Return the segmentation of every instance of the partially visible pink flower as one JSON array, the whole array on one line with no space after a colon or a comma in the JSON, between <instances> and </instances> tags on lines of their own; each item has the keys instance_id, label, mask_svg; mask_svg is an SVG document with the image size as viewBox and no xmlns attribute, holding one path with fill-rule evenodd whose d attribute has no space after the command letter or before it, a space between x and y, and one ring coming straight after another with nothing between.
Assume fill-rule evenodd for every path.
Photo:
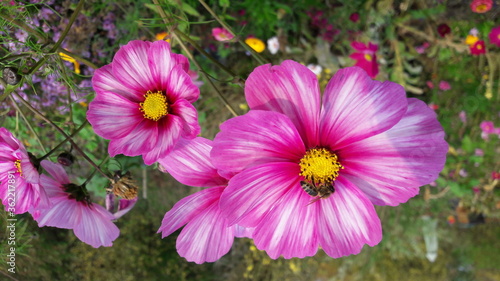
<instances>
[{"instance_id":1,"label":"partially visible pink flower","mask_svg":"<svg viewBox=\"0 0 500 281\"><path fill-rule=\"evenodd\" d=\"M93 87L96 92L95 98L89 105L87 117L94 130L99 136L110 140L108 151L111 157L121 154L128 156L135 156L142 155L145 164L150 165L159 159L166 156L179 140L184 138L193 139L200 131L197 118L197 112L192 103L199 98L199 89L193 83L187 72L189 68L189 63L186 57L171 52L169 43L162 41L150 42L135 40L120 48L111 63L96 70L92 80Z\"/></svg>"},{"instance_id":2,"label":"partially visible pink flower","mask_svg":"<svg viewBox=\"0 0 500 281\"><path fill-rule=\"evenodd\" d=\"M228 41L234 38L234 37L229 31L224 28L220 28L218 27L212 29L212 34L217 41Z\"/></svg>"},{"instance_id":3,"label":"partially visible pink flower","mask_svg":"<svg viewBox=\"0 0 500 281\"><path fill-rule=\"evenodd\" d=\"M429 103L431 104L428 104L428 107L435 111L440 108L439 107L439 106L433 103Z\"/></svg>"},{"instance_id":4,"label":"partially visible pink flower","mask_svg":"<svg viewBox=\"0 0 500 281\"><path fill-rule=\"evenodd\" d=\"M420 54L423 54L425 51L430 45L428 42L424 42L422 45L418 46L415 47L416 52Z\"/></svg>"},{"instance_id":5,"label":"partially visible pink flower","mask_svg":"<svg viewBox=\"0 0 500 281\"><path fill-rule=\"evenodd\" d=\"M479 194L481 190L480 187L475 186L475 187L472 188L472 189L474 193L475 194Z\"/></svg>"},{"instance_id":6,"label":"partially visible pink flower","mask_svg":"<svg viewBox=\"0 0 500 281\"><path fill-rule=\"evenodd\" d=\"M484 54L486 53L485 42L482 40L480 40L478 41L469 47L472 55L479 55Z\"/></svg>"},{"instance_id":7,"label":"partially visible pink flower","mask_svg":"<svg viewBox=\"0 0 500 281\"><path fill-rule=\"evenodd\" d=\"M359 17L359 13L352 13L349 18L351 21L355 23L359 21L360 15Z\"/></svg>"},{"instance_id":8,"label":"partially visible pink flower","mask_svg":"<svg viewBox=\"0 0 500 281\"><path fill-rule=\"evenodd\" d=\"M484 156L484 151L482 149L476 148L475 151L475 155L478 156Z\"/></svg>"},{"instance_id":9,"label":"partially visible pink flower","mask_svg":"<svg viewBox=\"0 0 500 281\"><path fill-rule=\"evenodd\" d=\"M460 169L459 171L459 175L462 177L467 177L468 175L467 171L464 169Z\"/></svg>"},{"instance_id":10,"label":"partially visible pink flower","mask_svg":"<svg viewBox=\"0 0 500 281\"><path fill-rule=\"evenodd\" d=\"M267 252L272 259L313 256L320 247L333 258L359 253L365 244L373 246L379 243L382 237L381 225L373 205L398 205L419 193L419 187L436 179L444 164L448 147L444 139L444 132L433 111L423 102L417 99L407 99L403 87L395 83L374 81L360 67L351 67L339 70L330 81L322 96L316 76L301 64L287 60L276 66L263 65L256 68L245 82L245 94L250 110L247 114L227 120L220 127L211 152L212 161L218 169L234 173L220 200L220 209L230 223L255 228L252 234L256 247Z\"/></svg>"},{"instance_id":11,"label":"partially visible pink flower","mask_svg":"<svg viewBox=\"0 0 500 281\"><path fill-rule=\"evenodd\" d=\"M188 185L208 188L186 197L175 204L172 209L165 214L158 232L162 232L162 238L167 237L175 231L185 225L177 239L177 250L180 255L190 261L200 264L206 262L215 262L229 251L233 243L234 237L251 237L251 230L243 228L237 225L229 225L227 219L222 216L219 206L220 197L227 184L230 177L226 178L220 175L217 170L212 164L210 158L210 153L213 141L199 137L189 141L180 141L175 150L166 157L160 160L160 170L170 173L174 178L183 184Z\"/></svg>"},{"instance_id":12,"label":"partially visible pink flower","mask_svg":"<svg viewBox=\"0 0 500 281\"><path fill-rule=\"evenodd\" d=\"M491 121L483 121L480 123L480 127L483 132L487 134L491 134L494 133L494 123Z\"/></svg>"},{"instance_id":13,"label":"partially visible pink flower","mask_svg":"<svg viewBox=\"0 0 500 281\"><path fill-rule=\"evenodd\" d=\"M106 210L113 214L114 220L118 219L130 211L135 205L138 199L138 197L137 197L133 199L120 199L118 203L117 210L114 203L115 202L114 200L116 196L112 193L108 193L105 198Z\"/></svg>"},{"instance_id":14,"label":"partially visible pink flower","mask_svg":"<svg viewBox=\"0 0 500 281\"><path fill-rule=\"evenodd\" d=\"M194 85L198 87L199 89L203 84L204 86L204 82L201 80L199 80L199 76L198 72L190 69L189 71L188 69L188 74L190 77Z\"/></svg>"},{"instance_id":15,"label":"partially visible pink flower","mask_svg":"<svg viewBox=\"0 0 500 281\"><path fill-rule=\"evenodd\" d=\"M378 49L378 45L370 43L369 42L367 46L361 42L355 41L351 43L351 47L355 49L357 52L350 55L349 57L357 61L355 65L360 67L366 71L371 78L375 78L379 71L376 55Z\"/></svg>"},{"instance_id":16,"label":"partially visible pink flower","mask_svg":"<svg viewBox=\"0 0 500 281\"><path fill-rule=\"evenodd\" d=\"M426 84L430 89L433 89L434 87L434 85L432 81L427 81Z\"/></svg>"},{"instance_id":17,"label":"partially visible pink flower","mask_svg":"<svg viewBox=\"0 0 500 281\"><path fill-rule=\"evenodd\" d=\"M47 196L43 188L39 186L39 174L37 170L30 161L30 158L23 144L17 139L7 129L2 127L0 130L0 197L4 206L6 211L15 214L21 214L26 212L32 207L38 207L40 203L46 207L48 202Z\"/></svg>"},{"instance_id":18,"label":"partially visible pink flower","mask_svg":"<svg viewBox=\"0 0 500 281\"><path fill-rule=\"evenodd\" d=\"M450 82L444 81L440 81L439 84L439 89L443 91L446 91L451 89L451 87L449 83Z\"/></svg>"},{"instance_id":19,"label":"partially visible pink flower","mask_svg":"<svg viewBox=\"0 0 500 281\"><path fill-rule=\"evenodd\" d=\"M52 206L49 208L37 208L29 211L38 223L38 227L49 226L67 229L72 229L75 235L83 242L90 245L95 248L102 246L108 247L112 246L112 242L119 236L119 230L112 221L114 218L112 214L103 207L97 204L91 202L87 191L85 187L76 185L70 182L68 176L62 166L59 164L45 160L41 162L42 167L49 173L51 177L42 174L40 178L40 184L46 191Z\"/></svg>"},{"instance_id":20,"label":"partially visible pink flower","mask_svg":"<svg viewBox=\"0 0 500 281\"><path fill-rule=\"evenodd\" d=\"M479 35L479 30L475 27L473 28L469 31L469 34L475 37L478 37Z\"/></svg>"},{"instance_id":21,"label":"partially visible pink flower","mask_svg":"<svg viewBox=\"0 0 500 281\"><path fill-rule=\"evenodd\" d=\"M493 171L491 175L491 176L493 180L500 179L500 172L497 172Z\"/></svg>"},{"instance_id":22,"label":"partially visible pink flower","mask_svg":"<svg viewBox=\"0 0 500 281\"><path fill-rule=\"evenodd\" d=\"M489 38L491 43L497 45L499 48L500 46L500 26L497 26L491 30L489 34Z\"/></svg>"},{"instance_id":23,"label":"partially visible pink flower","mask_svg":"<svg viewBox=\"0 0 500 281\"><path fill-rule=\"evenodd\" d=\"M451 28L446 24L445 23L438 25L437 30L437 31L440 36L441 37L445 37L446 35L451 33Z\"/></svg>"},{"instance_id":24,"label":"partially visible pink flower","mask_svg":"<svg viewBox=\"0 0 500 281\"><path fill-rule=\"evenodd\" d=\"M476 13L483 13L487 12L491 9L493 5L493 1L491 0L473 0L470 5L471 10Z\"/></svg>"},{"instance_id":25,"label":"partially visible pink flower","mask_svg":"<svg viewBox=\"0 0 500 281\"><path fill-rule=\"evenodd\" d=\"M462 123L466 123L467 121L467 117L466 112L462 110L459 114L459 117L462 122Z\"/></svg>"}]
</instances>

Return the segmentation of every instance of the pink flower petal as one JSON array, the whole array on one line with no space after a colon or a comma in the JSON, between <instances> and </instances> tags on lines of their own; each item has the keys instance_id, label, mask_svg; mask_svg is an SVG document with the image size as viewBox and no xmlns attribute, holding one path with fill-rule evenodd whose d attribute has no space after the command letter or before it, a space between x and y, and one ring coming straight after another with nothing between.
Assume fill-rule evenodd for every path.
<instances>
[{"instance_id":1,"label":"pink flower petal","mask_svg":"<svg viewBox=\"0 0 500 281\"><path fill-rule=\"evenodd\" d=\"M82 203L75 203L81 211L81 221L74 228L75 235L83 242L90 245L95 248L102 246L108 247L112 246L112 242L119 236L119 228L111 221L113 218L112 214L110 213L101 206L97 204L93 204L89 207Z\"/></svg>"},{"instance_id":2,"label":"pink flower petal","mask_svg":"<svg viewBox=\"0 0 500 281\"><path fill-rule=\"evenodd\" d=\"M268 111L252 110L246 114L226 121L220 127L221 132L215 137L213 149L211 153L212 160L214 164L218 169L227 170L238 172L247 167L264 163L278 161L297 161L305 154L305 147L295 127L292 123L285 115L279 113Z\"/></svg>"},{"instance_id":3,"label":"pink flower petal","mask_svg":"<svg viewBox=\"0 0 500 281\"><path fill-rule=\"evenodd\" d=\"M316 75L305 66L293 61L287 60L280 65L275 66L265 65L255 68L246 81L245 86L245 94L249 107L254 110L268 110L278 112L287 115L296 127L306 145L310 147L317 145L317 132L320 109L320 96L319 86Z\"/></svg>"},{"instance_id":4,"label":"pink flower petal","mask_svg":"<svg viewBox=\"0 0 500 281\"><path fill-rule=\"evenodd\" d=\"M379 243L382 238L382 230L380 221L372 204L363 193L358 190L355 186L339 178L336 182L336 192L327 199L322 199L318 201L318 219L316 229L319 236L319 242L324 251L331 257L336 258L353 254L358 254L365 244L373 246Z\"/></svg>"},{"instance_id":5,"label":"pink flower petal","mask_svg":"<svg viewBox=\"0 0 500 281\"><path fill-rule=\"evenodd\" d=\"M205 189L195 193L182 199L175 204L171 210L166 213L162 221L161 227L159 228L158 233L162 232L162 238L165 238L184 225L188 223L210 206L215 202L218 202L224 187L214 187Z\"/></svg>"},{"instance_id":6,"label":"pink flower petal","mask_svg":"<svg viewBox=\"0 0 500 281\"><path fill-rule=\"evenodd\" d=\"M405 96L404 88L398 84L387 81L383 83L377 81L371 80L367 74L362 69L355 67L350 67L339 70L330 81L327 86L323 99L324 108L322 110L320 134L322 144L339 149L345 146L383 132L389 129L397 123L403 116L407 109L407 100Z\"/></svg>"},{"instance_id":7,"label":"pink flower petal","mask_svg":"<svg viewBox=\"0 0 500 281\"><path fill-rule=\"evenodd\" d=\"M214 202L201 213L190 221L184 228L177 239L177 250L180 256L184 257L189 261L199 264L206 262L215 262L223 256L228 253L232 245L234 239L233 228L228 226L227 221L221 214L219 209L218 202Z\"/></svg>"},{"instance_id":8,"label":"pink flower petal","mask_svg":"<svg viewBox=\"0 0 500 281\"><path fill-rule=\"evenodd\" d=\"M201 129L198 123L198 116L196 108L188 101L183 99L179 99L174 104L170 105L171 114L178 116L182 118L183 124L182 137L186 138L191 139L195 137L200 133Z\"/></svg>"},{"instance_id":9,"label":"pink flower petal","mask_svg":"<svg viewBox=\"0 0 500 281\"><path fill-rule=\"evenodd\" d=\"M113 139L125 137L134 129L137 124L144 120L143 115L139 109L139 105L128 100L119 95L109 92L101 91L97 96L89 105L89 109L87 112L87 117L95 132L100 136L107 139Z\"/></svg>"},{"instance_id":10,"label":"pink flower petal","mask_svg":"<svg viewBox=\"0 0 500 281\"><path fill-rule=\"evenodd\" d=\"M192 140L180 140L173 151L167 156L159 160L160 165L178 181L185 185L203 187L207 187L227 185L227 180L222 177L217 173L217 169L211 164L210 156L210 152L212 148L212 141L201 137L198 137Z\"/></svg>"},{"instance_id":11,"label":"pink flower petal","mask_svg":"<svg viewBox=\"0 0 500 281\"><path fill-rule=\"evenodd\" d=\"M1 127L3 128L0 128L0 144L4 144L11 149L8 150L15 150L20 148L20 144L10 131L9 131L5 128Z\"/></svg>"},{"instance_id":12,"label":"pink flower petal","mask_svg":"<svg viewBox=\"0 0 500 281\"><path fill-rule=\"evenodd\" d=\"M108 148L108 152L112 158L118 154L123 154L127 156L136 156L144 154L150 152L156 144L158 140L158 128L156 122L148 120L144 120L136 126L132 132L131 132L125 137L118 139L112 139L109 144Z\"/></svg>"},{"instance_id":13,"label":"pink flower petal","mask_svg":"<svg viewBox=\"0 0 500 281\"><path fill-rule=\"evenodd\" d=\"M355 49L356 51L363 52L368 51L368 48L364 43L356 41L352 41L354 42L351 42L351 47Z\"/></svg>"},{"instance_id":14,"label":"pink flower petal","mask_svg":"<svg viewBox=\"0 0 500 281\"><path fill-rule=\"evenodd\" d=\"M408 99L408 111L398 124L383 133L345 147L339 154L343 160L342 164L346 168L341 172L352 175L358 179L349 179L366 194L373 204L394 206L404 202L419 193L418 187L430 183L437 178L445 163L448 146L444 138L444 131L436 118L436 114L419 99Z\"/></svg>"},{"instance_id":15,"label":"pink flower petal","mask_svg":"<svg viewBox=\"0 0 500 281\"><path fill-rule=\"evenodd\" d=\"M43 160L42 162L41 160L41 165L54 179L54 180L59 184L55 186L61 186L61 185L70 183L68 176L62 165L48 161L49 160Z\"/></svg>"},{"instance_id":16,"label":"pink flower petal","mask_svg":"<svg viewBox=\"0 0 500 281\"><path fill-rule=\"evenodd\" d=\"M119 202L119 206L118 211L113 214L114 219L116 220L118 219L130 211L135 205L138 200L138 197L135 198L130 200L124 199L120 199Z\"/></svg>"},{"instance_id":17,"label":"pink flower petal","mask_svg":"<svg viewBox=\"0 0 500 281\"><path fill-rule=\"evenodd\" d=\"M127 45L121 47L114 56L112 64L112 70L113 76L117 78L125 87L137 92L145 93L149 90L152 91L156 90L157 85L154 80L148 64L148 51L152 43L138 40L130 41Z\"/></svg>"},{"instance_id":18,"label":"pink flower petal","mask_svg":"<svg viewBox=\"0 0 500 281\"><path fill-rule=\"evenodd\" d=\"M272 259L276 259L281 256L287 259L295 257L302 258L308 256L313 256L317 251L319 243L316 232L317 224L318 204L309 204L312 198L301 188L298 180L290 191L284 195L280 202L271 209L253 233L256 247L261 250L265 250Z\"/></svg>"},{"instance_id":19,"label":"pink flower petal","mask_svg":"<svg viewBox=\"0 0 500 281\"><path fill-rule=\"evenodd\" d=\"M180 117L170 114L158 122L158 129L157 143L152 145L152 150L143 153L143 160L146 165L150 165L154 163L160 159L166 156L172 150L179 139L180 139L181 135L182 122Z\"/></svg>"},{"instance_id":20,"label":"pink flower petal","mask_svg":"<svg viewBox=\"0 0 500 281\"><path fill-rule=\"evenodd\" d=\"M199 88L194 85L190 76L184 70L182 65L177 65L170 71L166 77L161 89L166 90L166 95L170 98L171 102L176 101L180 99L184 99L192 103L196 101L199 97Z\"/></svg>"},{"instance_id":21,"label":"pink flower petal","mask_svg":"<svg viewBox=\"0 0 500 281\"><path fill-rule=\"evenodd\" d=\"M220 201L220 206L221 210L228 220L229 225L238 224L245 227L255 227L276 203L288 192L292 189L298 186L300 169L298 163L276 162L271 162L262 165L249 168L236 175L230 180L228 185L222 194Z\"/></svg>"},{"instance_id":22,"label":"pink flower petal","mask_svg":"<svg viewBox=\"0 0 500 281\"><path fill-rule=\"evenodd\" d=\"M73 229L76 225L80 224L82 215L81 210L77 205L76 200L69 200L66 198L58 197L60 198L51 198L52 205L50 208L37 210L40 213L34 218L38 223L38 227L49 226L68 229Z\"/></svg>"},{"instance_id":23,"label":"pink flower petal","mask_svg":"<svg viewBox=\"0 0 500 281\"><path fill-rule=\"evenodd\" d=\"M137 103L142 102L143 98L144 92L135 90L127 87L113 75L112 69L112 65L106 65L94 71L94 75L92 78L92 85L96 93L96 99L100 97L101 92L109 92L117 94L132 102Z\"/></svg>"}]
</instances>

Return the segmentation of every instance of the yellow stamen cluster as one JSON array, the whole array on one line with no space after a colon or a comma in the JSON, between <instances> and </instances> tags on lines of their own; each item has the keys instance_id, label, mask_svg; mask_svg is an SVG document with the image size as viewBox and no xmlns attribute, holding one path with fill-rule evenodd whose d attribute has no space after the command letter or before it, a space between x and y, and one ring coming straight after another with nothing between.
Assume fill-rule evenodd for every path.
<instances>
[{"instance_id":1,"label":"yellow stamen cluster","mask_svg":"<svg viewBox=\"0 0 500 281\"><path fill-rule=\"evenodd\" d=\"M372 62L372 56L368 54L365 54L364 57L366 60L370 62L371 60Z\"/></svg>"},{"instance_id":2,"label":"yellow stamen cluster","mask_svg":"<svg viewBox=\"0 0 500 281\"><path fill-rule=\"evenodd\" d=\"M331 183L337 178L339 174L339 170L344 168L338 161L337 155L325 148L313 148L308 150L302 159L301 159L299 164L301 169L300 175L305 177L307 181L317 184L322 183Z\"/></svg>"},{"instance_id":3,"label":"yellow stamen cluster","mask_svg":"<svg viewBox=\"0 0 500 281\"><path fill-rule=\"evenodd\" d=\"M140 103L140 111L144 113L143 117L151 120L157 121L168 114L168 105L166 96L160 91L153 93L152 91L148 91L144 96L145 99L144 102Z\"/></svg>"},{"instance_id":4,"label":"yellow stamen cluster","mask_svg":"<svg viewBox=\"0 0 500 281\"><path fill-rule=\"evenodd\" d=\"M17 159L14 163L14 165L19 173L21 177L22 175L21 160Z\"/></svg>"}]
</instances>

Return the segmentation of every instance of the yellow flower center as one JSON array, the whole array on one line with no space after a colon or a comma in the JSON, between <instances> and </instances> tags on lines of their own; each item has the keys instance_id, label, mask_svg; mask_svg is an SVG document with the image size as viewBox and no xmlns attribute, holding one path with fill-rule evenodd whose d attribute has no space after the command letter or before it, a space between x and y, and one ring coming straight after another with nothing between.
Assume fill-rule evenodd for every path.
<instances>
[{"instance_id":1,"label":"yellow flower center","mask_svg":"<svg viewBox=\"0 0 500 281\"><path fill-rule=\"evenodd\" d=\"M481 48L483 47L479 44L475 47L479 50L483 49Z\"/></svg>"},{"instance_id":2,"label":"yellow flower center","mask_svg":"<svg viewBox=\"0 0 500 281\"><path fill-rule=\"evenodd\" d=\"M372 61L372 56L368 54L365 54L364 56L367 61Z\"/></svg>"},{"instance_id":3,"label":"yellow flower center","mask_svg":"<svg viewBox=\"0 0 500 281\"><path fill-rule=\"evenodd\" d=\"M487 6L485 4L481 4L477 6L476 9L477 12L485 12L487 10Z\"/></svg>"},{"instance_id":4,"label":"yellow flower center","mask_svg":"<svg viewBox=\"0 0 500 281\"><path fill-rule=\"evenodd\" d=\"M301 159L299 164L301 169L300 175L305 177L306 181L316 184L332 183L339 175L339 170L344 168L338 161L337 155L325 148L313 148L308 150L302 159Z\"/></svg>"},{"instance_id":5,"label":"yellow flower center","mask_svg":"<svg viewBox=\"0 0 500 281\"><path fill-rule=\"evenodd\" d=\"M14 165L19 173L21 177L22 175L21 160L17 159L14 163Z\"/></svg>"},{"instance_id":6,"label":"yellow flower center","mask_svg":"<svg viewBox=\"0 0 500 281\"><path fill-rule=\"evenodd\" d=\"M140 111L144 113L143 117L151 120L157 121L168 114L168 105L166 96L160 91L153 93L152 91L148 91L144 96L145 98L144 102L140 103Z\"/></svg>"}]
</instances>

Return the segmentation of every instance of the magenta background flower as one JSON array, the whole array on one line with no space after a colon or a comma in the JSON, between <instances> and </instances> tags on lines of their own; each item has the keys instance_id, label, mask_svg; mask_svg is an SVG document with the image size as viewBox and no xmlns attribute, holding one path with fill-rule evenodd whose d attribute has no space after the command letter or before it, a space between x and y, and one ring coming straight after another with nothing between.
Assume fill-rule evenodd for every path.
<instances>
[{"instance_id":1,"label":"magenta background flower","mask_svg":"<svg viewBox=\"0 0 500 281\"><path fill-rule=\"evenodd\" d=\"M247 79L245 87L246 99L251 109L249 113L226 121L221 126L221 132L216 136L211 156L215 167L235 173L219 200L221 210L231 224L254 228L252 236L258 249L265 250L273 260L281 256L286 258L312 256L320 246L331 257L338 257L359 253L364 244L375 246L382 238L381 226L373 204L396 206L419 193L419 187L435 180L444 165L448 144L443 140L444 132L433 111L421 100L407 99L403 87L395 83L374 81L360 68L352 67L339 70L328 84L322 98L316 76L304 66L292 61L285 61L279 66L262 65L256 68ZM312 197L301 188L300 181L306 180L311 177L318 183L334 182L335 192L327 198L311 202Z\"/></svg>"},{"instance_id":2,"label":"magenta background flower","mask_svg":"<svg viewBox=\"0 0 500 281\"><path fill-rule=\"evenodd\" d=\"M4 206L6 211L16 214L21 214L26 212L32 207L36 207L40 204L47 207L47 196L43 188L39 186L39 174L37 170L30 161L27 151L21 142L13 136L13 134L4 128L0 128L0 197Z\"/></svg>"},{"instance_id":3,"label":"magenta background flower","mask_svg":"<svg viewBox=\"0 0 500 281\"><path fill-rule=\"evenodd\" d=\"M212 34L217 41L228 41L234 38L234 37L229 31L224 28L220 28L218 27L212 29Z\"/></svg>"},{"instance_id":4,"label":"magenta background flower","mask_svg":"<svg viewBox=\"0 0 500 281\"><path fill-rule=\"evenodd\" d=\"M357 52L350 55L349 57L357 61L355 65L356 66L360 67L366 71L370 77L375 78L379 72L379 70L376 56L376 52L378 49L378 45L370 43L369 42L367 46L361 42L353 41L351 45Z\"/></svg>"},{"instance_id":5,"label":"magenta background flower","mask_svg":"<svg viewBox=\"0 0 500 281\"><path fill-rule=\"evenodd\" d=\"M451 28L446 24L445 23L438 25L437 30L437 31L440 36L440 37L444 37L448 34L451 33Z\"/></svg>"},{"instance_id":6,"label":"magenta background flower","mask_svg":"<svg viewBox=\"0 0 500 281\"><path fill-rule=\"evenodd\" d=\"M199 137L189 141L181 141L176 148L166 157L158 161L162 166L161 170L169 173L182 184L201 187L210 187L184 198L174 205L172 209L165 214L158 232L162 232L162 238L166 237L181 227L185 225L177 240L177 250L180 255L190 261L200 264L206 262L214 262L227 253L231 249L234 237L251 236L251 231L236 225L229 225L226 218L222 216L219 206L219 200L222 193L227 184L228 179L221 176L211 162L209 155L212 148L212 141Z\"/></svg>"},{"instance_id":7,"label":"magenta background flower","mask_svg":"<svg viewBox=\"0 0 500 281\"><path fill-rule=\"evenodd\" d=\"M439 89L445 91L446 91L451 89L451 87L449 83L450 82L444 81L440 81L439 84Z\"/></svg>"},{"instance_id":8,"label":"magenta background flower","mask_svg":"<svg viewBox=\"0 0 500 281\"><path fill-rule=\"evenodd\" d=\"M95 132L100 136L110 140L108 151L111 157L120 154L131 156L142 155L145 163L149 165L166 156L179 139L185 138L190 139L194 138L200 131L197 118L197 112L192 103L199 98L199 90L193 83L187 72L189 68L189 62L185 57L171 52L169 43L162 40L154 43L136 40L128 43L117 52L111 64L105 66L95 71L92 83L96 93L96 97L89 105L87 117Z\"/></svg>"},{"instance_id":9,"label":"magenta background flower","mask_svg":"<svg viewBox=\"0 0 500 281\"><path fill-rule=\"evenodd\" d=\"M494 28L493 27L489 34L490 43L493 44L498 45L496 46L500 47L500 26L498 26Z\"/></svg>"},{"instance_id":10,"label":"magenta background flower","mask_svg":"<svg viewBox=\"0 0 500 281\"><path fill-rule=\"evenodd\" d=\"M426 85L431 89L435 88L434 87L434 85L432 81L426 81Z\"/></svg>"},{"instance_id":11,"label":"magenta background flower","mask_svg":"<svg viewBox=\"0 0 500 281\"><path fill-rule=\"evenodd\" d=\"M77 201L70 193L66 192L66 185L71 183L63 167L59 164L45 160L41 162L42 167L52 176L50 177L44 174L40 175L40 183L46 191L52 206L48 208L29 210L33 217L38 223L38 227L49 226L68 229L73 229L74 234L83 242L90 245L95 248L102 246L111 247L113 242L119 235L119 230L112 221L114 218L112 214L103 207L97 204L88 203L87 201Z\"/></svg>"},{"instance_id":12,"label":"magenta background flower","mask_svg":"<svg viewBox=\"0 0 500 281\"><path fill-rule=\"evenodd\" d=\"M479 13L483 13L487 12L492 8L493 4L493 0L473 0L470 5L471 10L474 12Z\"/></svg>"},{"instance_id":13,"label":"magenta background flower","mask_svg":"<svg viewBox=\"0 0 500 281\"><path fill-rule=\"evenodd\" d=\"M485 43L483 40L479 40L471 46L469 48L472 55L478 55L485 54L486 52Z\"/></svg>"},{"instance_id":14,"label":"magenta background flower","mask_svg":"<svg viewBox=\"0 0 500 281\"><path fill-rule=\"evenodd\" d=\"M494 123L491 121L483 121L480 123L480 127L483 133L490 134L494 133Z\"/></svg>"},{"instance_id":15,"label":"magenta background flower","mask_svg":"<svg viewBox=\"0 0 500 281\"><path fill-rule=\"evenodd\" d=\"M359 13L352 13L349 18L351 21L355 23L359 21L360 15L359 17Z\"/></svg>"}]
</instances>

